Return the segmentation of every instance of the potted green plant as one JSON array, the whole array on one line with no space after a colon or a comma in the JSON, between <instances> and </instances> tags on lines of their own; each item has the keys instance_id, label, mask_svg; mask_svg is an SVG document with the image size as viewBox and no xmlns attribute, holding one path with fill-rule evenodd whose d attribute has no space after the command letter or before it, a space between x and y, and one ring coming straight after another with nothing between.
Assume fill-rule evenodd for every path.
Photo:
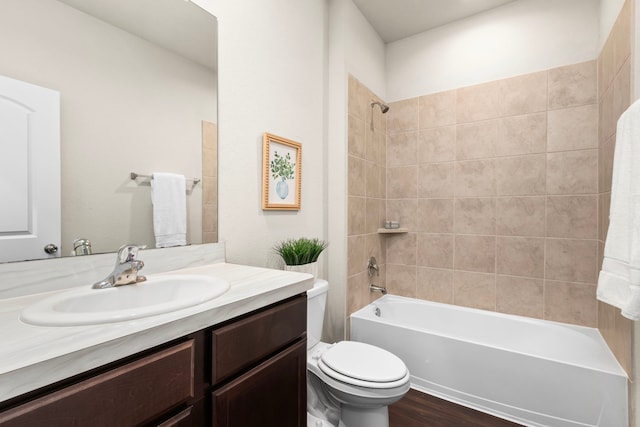
<instances>
[{"instance_id":1,"label":"potted green plant","mask_svg":"<svg viewBox=\"0 0 640 427\"><path fill-rule=\"evenodd\" d=\"M315 280L317 277L317 262L318 258L322 252L328 245L326 242L317 238L307 238L303 237L301 238L284 240L276 244L273 249L283 260L285 264L285 270L292 271L303 272L313 274Z\"/></svg>"}]
</instances>

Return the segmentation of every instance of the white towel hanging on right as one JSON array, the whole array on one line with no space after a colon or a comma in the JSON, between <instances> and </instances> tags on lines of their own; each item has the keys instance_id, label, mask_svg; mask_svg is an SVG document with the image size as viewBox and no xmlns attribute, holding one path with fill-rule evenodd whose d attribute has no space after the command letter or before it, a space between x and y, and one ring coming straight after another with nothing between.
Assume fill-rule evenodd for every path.
<instances>
[{"instance_id":1,"label":"white towel hanging on right","mask_svg":"<svg viewBox=\"0 0 640 427\"><path fill-rule=\"evenodd\" d=\"M609 226L605 244L603 265L599 275L597 290L598 299L621 309L622 315L633 320L640 320L640 101L635 101L620 117L617 124L616 142L615 146L609 219Z\"/></svg>"}]
</instances>

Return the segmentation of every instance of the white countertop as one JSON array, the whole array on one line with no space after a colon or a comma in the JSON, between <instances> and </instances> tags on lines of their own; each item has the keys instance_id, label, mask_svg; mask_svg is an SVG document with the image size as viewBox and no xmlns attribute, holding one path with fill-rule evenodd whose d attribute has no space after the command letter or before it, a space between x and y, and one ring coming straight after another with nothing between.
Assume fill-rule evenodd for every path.
<instances>
[{"instance_id":1,"label":"white countertop","mask_svg":"<svg viewBox=\"0 0 640 427\"><path fill-rule=\"evenodd\" d=\"M24 308L45 297L63 291L56 291L0 300L1 343L0 348L0 402L147 349L304 292L313 286L312 275L223 263L218 263L199 267L177 270L163 274L189 274L210 275L224 279L230 283L230 289L220 297L196 306L169 313L129 321L98 325L53 327L33 326L20 321L20 313Z\"/></svg>"}]
</instances>

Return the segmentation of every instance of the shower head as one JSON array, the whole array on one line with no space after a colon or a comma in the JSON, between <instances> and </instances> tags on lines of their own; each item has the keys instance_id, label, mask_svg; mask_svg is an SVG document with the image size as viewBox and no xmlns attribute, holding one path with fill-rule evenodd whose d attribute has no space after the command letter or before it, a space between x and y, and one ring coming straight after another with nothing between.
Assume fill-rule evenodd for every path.
<instances>
[{"instance_id":1,"label":"shower head","mask_svg":"<svg viewBox=\"0 0 640 427\"><path fill-rule=\"evenodd\" d=\"M389 106L378 101L372 101L371 104L372 109L374 105L378 105L380 108L382 113L384 114L388 112L389 108Z\"/></svg>"}]
</instances>

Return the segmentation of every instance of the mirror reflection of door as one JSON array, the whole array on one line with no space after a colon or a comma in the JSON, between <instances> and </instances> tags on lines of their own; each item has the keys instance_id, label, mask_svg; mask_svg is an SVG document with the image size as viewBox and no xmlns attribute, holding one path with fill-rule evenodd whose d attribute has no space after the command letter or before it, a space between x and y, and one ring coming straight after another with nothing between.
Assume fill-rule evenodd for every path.
<instances>
[{"instance_id":1,"label":"mirror reflection of door","mask_svg":"<svg viewBox=\"0 0 640 427\"><path fill-rule=\"evenodd\" d=\"M146 175L161 172L181 174L188 178L203 179L202 120L217 124L217 19L193 2L180 0L4 0L0 2L0 75L56 90L60 93L61 236L58 254L62 256L78 255L74 250L76 239L90 240L92 254L113 252L125 243L154 247L150 180L130 180L130 172ZM203 219L204 184L189 186L187 200L187 243L193 245L203 242L202 222L205 218L214 227L216 223L212 200ZM209 231L206 238L215 238L216 233Z\"/></svg>"},{"instance_id":2,"label":"mirror reflection of door","mask_svg":"<svg viewBox=\"0 0 640 427\"><path fill-rule=\"evenodd\" d=\"M60 256L60 207L60 94L55 91L6 77L0 75L0 207L0 262L47 258Z\"/></svg>"}]
</instances>

